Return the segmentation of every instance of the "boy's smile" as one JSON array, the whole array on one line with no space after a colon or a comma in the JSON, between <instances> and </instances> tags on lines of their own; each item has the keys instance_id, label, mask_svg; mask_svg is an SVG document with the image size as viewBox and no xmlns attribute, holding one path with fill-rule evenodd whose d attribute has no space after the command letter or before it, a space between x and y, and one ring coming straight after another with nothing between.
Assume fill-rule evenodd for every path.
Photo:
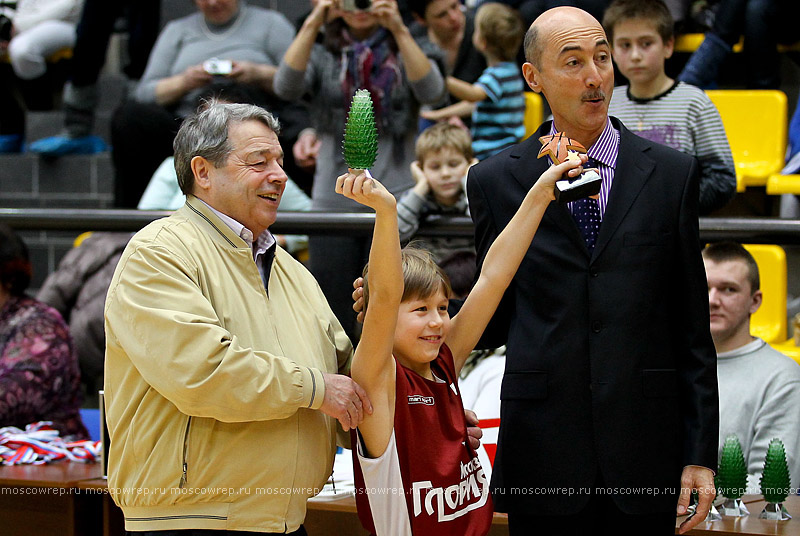
<instances>
[{"instance_id":1,"label":"boy's smile","mask_svg":"<svg viewBox=\"0 0 800 536\"><path fill-rule=\"evenodd\" d=\"M432 379L430 368L430 363L435 360L449 330L450 324L450 318L447 310L448 300L441 290L426 298L417 297L401 302L395 332L393 354L402 364L425 378Z\"/></svg>"}]
</instances>

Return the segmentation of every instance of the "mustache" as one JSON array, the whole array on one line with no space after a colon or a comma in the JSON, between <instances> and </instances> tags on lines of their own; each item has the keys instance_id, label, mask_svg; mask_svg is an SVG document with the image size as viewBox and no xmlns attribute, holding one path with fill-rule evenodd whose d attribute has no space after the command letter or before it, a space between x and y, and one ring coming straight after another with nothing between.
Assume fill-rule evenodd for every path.
<instances>
[{"instance_id":1,"label":"mustache","mask_svg":"<svg viewBox=\"0 0 800 536\"><path fill-rule=\"evenodd\" d=\"M605 100L606 98L605 92L600 88L594 90L590 90L583 93L581 97L583 101L590 100Z\"/></svg>"}]
</instances>

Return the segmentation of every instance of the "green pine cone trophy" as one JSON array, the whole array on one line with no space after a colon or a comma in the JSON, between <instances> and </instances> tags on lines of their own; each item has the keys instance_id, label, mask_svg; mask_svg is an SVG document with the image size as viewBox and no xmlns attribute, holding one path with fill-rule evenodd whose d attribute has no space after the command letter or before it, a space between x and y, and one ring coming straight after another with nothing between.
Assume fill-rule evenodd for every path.
<instances>
[{"instance_id":1,"label":"green pine cone trophy","mask_svg":"<svg viewBox=\"0 0 800 536\"><path fill-rule=\"evenodd\" d=\"M343 142L343 153L346 164L349 168L365 170L370 168L375 162L377 155L377 133L372 102L369 91L364 89L358 89L353 97L346 123Z\"/></svg>"},{"instance_id":2,"label":"green pine cone trophy","mask_svg":"<svg viewBox=\"0 0 800 536\"><path fill-rule=\"evenodd\" d=\"M762 495L767 503L782 503L788 496L790 485L790 477L786 458L785 447L780 439L774 438L770 442L766 456L762 475L760 481Z\"/></svg>"},{"instance_id":3,"label":"green pine cone trophy","mask_svg":"<svg viewBox=\"0 0 800 536\"><path fill-rule=\"evenodd\" d=\"M726 439L723 448L716 479L716 484L719 494L729 499L738 499L742 497L746 491L747 483L747 471L745 460L739 440L735 435L729 435Z\"/></svg>"}]
</instances>

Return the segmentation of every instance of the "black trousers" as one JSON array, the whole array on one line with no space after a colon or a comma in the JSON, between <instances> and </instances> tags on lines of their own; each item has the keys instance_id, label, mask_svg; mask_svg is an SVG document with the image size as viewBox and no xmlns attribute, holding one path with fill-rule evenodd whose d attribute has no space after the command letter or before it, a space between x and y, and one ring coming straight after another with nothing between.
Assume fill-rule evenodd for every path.
<instances>
[{"instance_id":1,"label":"black trousers","mask_svg":"<svg viewBox=\"0 0 800 536\"><path fill-rule=\"evenodd\" d=\"M620 510L611 495L592 493L588 503L582 510L575 514L563 515L535 515L524 513L509 513L508 519L510 536L526 536L532 534L539 536L599 536L604 535L635 536L671 536L675 534L676 515L674 511L670 512L638 515L628 514ZM604 479L598 474L594 488L606 487Z\"/></svg>"}]
</instances>

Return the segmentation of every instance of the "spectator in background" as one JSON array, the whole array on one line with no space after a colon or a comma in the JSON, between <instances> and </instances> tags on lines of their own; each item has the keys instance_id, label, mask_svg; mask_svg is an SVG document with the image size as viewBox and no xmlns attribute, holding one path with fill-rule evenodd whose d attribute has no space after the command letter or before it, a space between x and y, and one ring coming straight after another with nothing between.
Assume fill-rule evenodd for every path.
<instances>
[{"instance_id":1,"label":"spectator in background","mask_svg":"<svg viewBox=\"0 0 800 536\"><path fill-rule=\"evenodd\" d=\"M41 302L26 296L25 291L30 283L32 272L27 249L24 243L8 226L0 224L0 426L14 426L20 428L37 421L51 421L63 438L88 439L88 433L81 420L79 410L81 405L80 380L77 358L67 325L57 311Z\"/></svg>"},{"instance_id":2,"label":"spectator in background","mask_svg":"<svg viewBox=\"0 0 800 536\"><path fill-rule=\"evenodd\" d=\"M795 0L721 0L716 10L712 30L706 33L704 41L688 60L677 79L704 89L716 87L720 67L734 46L743 36L744 40L745 82L749 89L777 89L780 84L780 65L777 45L796 42L800 37L797 21L800 16L800 3Z\"/></svg>"},{"instance_id":3,"label":"spectator in background","mask_svg":"<svg viewBox=\"0 0 800 536\"><path fill-rule=\"evenodd\" d=\"M552 8L562 6L568 6L577 7L588 12L598 20L601 20L603 12L610 0L474 0L474 9L478 9L483 4L497 1L515 8L519 11L527 28L540 14Z\"/></svg>"},{"instance_id":4,"label":"spectator in background","mask_svg":"<svg viewBox=\"0 0 800 536\"><path fill-rule=\"evenodd\" d=\"M128 65L123 69L128 78L136 81L141 77L159 30L160 10L160 0L85 0L77 28L71 66L71 78L63 89L64 129L62 134L37 140L30 144L29 150L49 157L55 157L67 154L90 154L107 150L106 142L93 134L95 110L98 104L99 94L97 86L98 77L105 61L111 35L115 30L116 23L124 11L126 22Z\"/></svg>"},{"instance_id":5,"label":"spectator in background","mask_svg":"<svg viewBox=\"0 0 800 536\"><path fill-rule=\"evenodd\" d=\"M733 158L721 118L713 103L703 91L684 82L677 82L667 76L664 69L665 60L672 56L674 41L673 20L665 4L660 0L615 0L606 11L602 22L612 45L614 59L620 71L629 80L629 85L615 88L609 108L609 114L621 120L627 128L648 140L666 145L696 157L701 169L699 203L699 215L707 215L728 203L736 193L736 179Z\"/></svg>"},{"instance_id":6,"label":"spectator in background","mask_svg":"<svg viewBox=\"0 0 800 536\"><path fill-rule=\"evenodd\" d=\"M764 340L750 334L750 318L762 304L758 267L751 254L741 245L729 241L709 245L702 251L708 283L710 328L717 353L717 369L719 386L720 424L719 446L720 453L727 435L737 435L742 447L748 472L748 493L759 493L759 480L770 439L780 438L785 446L793 488L800 484L800 366L790 358L771 348Z\"/></svg>"},{"instance_id":7,"label":"spectator in background","mask_svg":"<svg viewBox=\"0 0 800 536\"><path fill-rule=\"evenodd\" d=\"M425 51L415 42L400 15L396 0L374 0L369 11L342 11L340 0L319 0L286 53L275 78L275 90L278 96L287 99L298 99L305 95L309 98L313 130L306 130L298 142L313 147L319 142L312 196L312 209L319 211L362 212L366 208L334 193L334 182L342 169L346 169L341 150L346 115L353 95L358 88L369 88L373 100L378 131L378 157L371 171L375 176L383 178L385 187L397 197L413 185L409 165L413 159L419 107L422 103L435 104L444 97L444 81L436 60L442 52L432 47ZM353 337L355 325L348 288L367 260L368 239L360 237L311 236L309 249L311 269L345 330ZM324 29L324 44L315 44L316 36Z\"/></svg>"},{"instance_id":8,"label":"spectator in background","mask_svg":"<svg viewBox=\"0 0 800 536\"><path fill-rule=\"evenodd\" d=\"M285 126L281 141L286 147L287 158L298 129L306 125L307 117L301 107L284 105L272 96L272 82L278 63L294 37L294 28L282 14L235 0L194 0L199 12L169 22L159 35L134 96L116 111L112 124L112 153L115 169L115 205L121 207L135 207L153 173L166 157L172 154L172 142L182 119L197 108L199 96L213 88L220 90L234 86L237 91L249 94L249 101L273 110Z\"/></svg>"},{"instance_id":9,"label":"spectator in background","mask_svg":"<svg viewBox=\"0 0 800 536\"><path fill-rule=\"evenodd\" d=\"M103 313L107 290L117 264L132 234L120 232L94 232L79 245L66 253L55 270L48 275L37 295L37 299L56 309L68 324L73 339L80 370L81 384L84 398L94 406L97 401L97 392L103 387L105 340Z\"/></svg>"},{"instance_id":10,"label":"spectator in background","mask_svg":"<svg viewBox=\"0 0 800 536\"><path fill-rule=\"evenodd\" d=\"M466 174L470 165L478 162L473 156L470 136L464 128L447 123L439 123L422 132L416 142L416 160L411 163L412 176L416 182L415 186L404 194L397 205L398 220L401 243L405 245L414 237L421 223L438 215L468 215L468 209L465 188ZM423 242L426 249L430 250L437 262L456 250L469 249L474 251L474 241L471 237L444 236L426 238Z\"/></svg>"},{"instance_id":11,"label":"spectator in background","mask_svg":"<svg viewBox=\"0 0 800 536\"><path fill-rule=\"evenodd\" d=\"M25 109L39 110L52 108L53 82L46 77L48 57L61 50L72 47L75 41L75 30L83 0L18 0L16 12L5 10L0 27L0 55L7 54L10 66L3 64L0 68L0 101L2 105L0 115L0 153L18 152L22 150L25 131Z\"/></svg>"},{"instance_id":12,"label":"spectator in background","mask_svg":"<svg viewBox=\"0 0 800 536\"><path fill-rule=\"evenodd\" d=\"M461 101L445 108L421 113L424 118L432 120L444 120L453 116L472 115L471 133L473 150L477 159L482 160L519 142L525 134L524 124L525 102L523 94L524 84L514 60L519 52L524 32L522 21L516 11L500 3L489 3L481 5L476 15L475 28L472 40L475 47L485 58L488 66L473 85L452 76L447 76L447 88L452 95Z\"/></svg>"},{"instance_id":13,"label":"spectator in background","mask_svg":"<svg viewBox=\"0 0 800 536\"><path fill-rule=\"evenodd\" d=\"M426 39L443 51L444 59L444 73L469 83L474 83L486 68L486 62L483 56L473 45L472 38L474 31L474 12L466 9L459 0L410 0L409 5L415 22L411 27L412 35L420 42ZM434 123L421 117L420 124L421 131ZM440 105L432 108L445 106L452 103L449 98ZM468 126L470 118L465 118Z\"/></svg>"}]
</instances>

